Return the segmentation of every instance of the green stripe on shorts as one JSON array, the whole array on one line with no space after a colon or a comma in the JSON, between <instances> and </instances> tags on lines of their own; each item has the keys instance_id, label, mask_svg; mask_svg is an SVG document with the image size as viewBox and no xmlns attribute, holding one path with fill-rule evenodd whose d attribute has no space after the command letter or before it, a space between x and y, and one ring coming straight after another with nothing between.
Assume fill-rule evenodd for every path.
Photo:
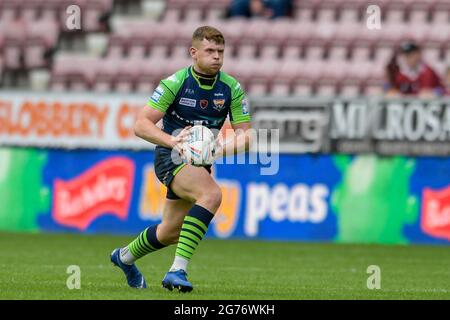
<instances>
[{"instance_id":1,"label":"green stripe on shorts","mask_svg":"<svg viewBox=\"0 0 450 320\"><path fill-rule=\"evenodd\" d=\"M174 177L186 164L187 163L184 163L178 166L178 167L174 169L173 174Z\"/></svg>"}]
</instances>

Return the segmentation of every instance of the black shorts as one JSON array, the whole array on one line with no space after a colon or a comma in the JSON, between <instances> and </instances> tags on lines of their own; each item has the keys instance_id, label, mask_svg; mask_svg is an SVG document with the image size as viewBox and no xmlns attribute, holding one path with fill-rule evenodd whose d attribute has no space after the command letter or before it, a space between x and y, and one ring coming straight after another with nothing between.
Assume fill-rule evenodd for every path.
<instances>
[{"instance_id":1,"label":"black shorts","mask_svg":"<svg viewBox=\"0 0 450 320\"><path fill-rule=\"evenodd\" d=\"M154 166L156 175L161 182L167 187L167 193L166 198L174 200L181 198L176 195L170 187L170 185L175 176L186 164L182 162L180 157L177 155L175 155L172 160L172 150L164 147L157 146L155 149L155 155ZM205 166L204 168L211 174L211 166Z\"/></svg>"}]
</instances>

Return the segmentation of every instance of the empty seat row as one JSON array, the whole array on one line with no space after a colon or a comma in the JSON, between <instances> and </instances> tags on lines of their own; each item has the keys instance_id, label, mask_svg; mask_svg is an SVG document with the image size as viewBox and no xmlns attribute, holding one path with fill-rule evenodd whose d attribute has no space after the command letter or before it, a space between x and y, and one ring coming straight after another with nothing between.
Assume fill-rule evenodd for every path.
<instances>
[{"instance_id":1,"label":"empty seat row","mask_svg":"<svg viewBox=\"0 0 450 320\"><path fill-rule=\"evenodd\" d=\"M393 24L383 24L380 29L369 30L365 23L326 23L322 24L312 23L302 23L296 20L284 19L273 22L259 19L249 20L237 18L238 19L209 21L209 24L217 28L223 32L227 43L260 43L258 42L281 44L294 41L320 41L325 42L338 40L343 42L364 41L389 41L394 42L406 38L412 38L419 41L423 40L441 42L450 42L450 25L425 25ZM158 22L144 19L113 20L113 31L112 36L125 42L129 41L150 40L154 43L167 43L180 42L189 43L193 32L198 26L198 22Z\"/></svg>"},{"instance_id":2,"label":"empty seat row","mask_svg":"<svg viewBox=\"0 0 450 320\"><path fill-rule=\"evenodd\" d=\"M357 61L329 61L290 59L280 60L268 59L262 60L229 58L225 60L223 70L237 78L250 94L322 94L334 94L357 95L380 91L385 77L385 62ZM186 57L180 58L163 57L155 59L129 59L122 57L117 58L113 57L102 58L75 54L61 54L56 57L52 70L51 85L52 90L84 90L130 92L136 91L150 93L157 85L160 80L168 76L176 70L191 64L192 60ZM437 64L433 62L431 64L439 74L445 71L445 63Z\"/></svg>"},{"instance_id":3,"label":"empty seat row","mask_svg":"<svg viewBox=\"0 0 450 320\"><path fill-rule=\"evenodd\" d=\"M10 21L0 21L0 49L3 53L4 59L4 69L10 69L31 68L47 66L48 64L47 54L56 46L59 34L59 28L56 22L51 20L46 20L28 21L22 19Z\"/></svg>"},{"instance_id":4,"label":"empty seat row","mask_svg":"<svg viewBox=\"0 0 450 320\"><path fill-rule=\"evenodd\" d=\"M54 20L58 22L63 29L68 29L67 23L71 21L74 14L78 14L78 8L81 16L81 26L84 31L100 31L105 30L105 24L102 18L107 16L112 10L113 0L5 0L0 3L0 21L7 21L19 19L23 19L28 21L45 20ZM73 7L74 5L79 7Z\"/></svg>"},{"instance_id":5,"label":"empty seat row","mask_svg":"<svg viewBox=\"0 0 450 320\"><path fill-rule=\"evenodd\" d=\"M157 81L169 75L178 69L192 64L190 58L168 59L143 59L107 58L109 59L73 54L63 54L56 57L52 70L52 84L70 81L84 82L87 87L100 86L105 83L113 84L122 83L138 84L144 81ZM382 78L384 65L365 62L354 63L350 62L337 64L332 61L327 63L320 61L288 60L280 62L276 60L268 60L262 61L238 59L239 60L227 59L224 65L223 70L235 76L244 83L252 83L257 82L269 84L276 82L290 83L295 82L297 78L307 79L312 82L327 79L331 81L340 82L345 80L362 81L371 78Z\"/></svg>"},{"instance_id":6,"label":"empty seat row","mask_svg":"<svg viewBox=\"0 0 450 320\"><path fill-rule=\"evenodd\" d=\"M358 44L350 45L343 44L339 42L332 42L326 45L318 43L289 43L283 46L271 45L264 45L258 46L251 44L227 45L225 51L225 57L239 59L255 59L259 60L272 59L277 59L332 60L336 62L348 60L355 61L366 61L366 60L386 62L394 54L396 46L390 44L372 45L363 42ZM142 42L131 43L129 47L124 47L119 43L111 44L107 54L110 57L127 57L128 59L159 58L167 57L174 58L185 58L189 57L188 45L182 44L172 46L160 45L153 45ZM423 53L426 59L433 61L444 61L450 63L450 48L443 48L423 43Z\"/></svg>"},{"instance_id":7,"label":"empty seat row","mask_svg":"<svg viewBox=\"0 0 450 320\"><path fill-rule=\"evenodd\" d=\"M325 96L333 96L340 95L349 97L353 97L365 95L379 95L383 90L383 79L376 79L364 82L355 82L347 81L339 83L320 80L321 81L312 81L304 79L299 79L290 83L280 82L274 82L269 84L256 82L246 84L246 91L252 95L262 95L285 96L293 95L302 96L314 95Z\"/></svg>"},{"instance_id":8,"label":"empty seat row","mask_svg":"<svg viewBox=\"0 0 450 320\"><path fill-rule=\"evenodd\" d=\"M299 58L319 57L323 59L331 58L364 60L369 59L385 60L399 43L407 39L412 39L423 45L429 55L441 60L447 59L446 54L450 49L450 28L438 25L418 28L407 25L384 25L381 30L369 30L359 24L301 24L287 19L273 22L256 20L235 19L228 21L217 21L214 25L224 32L227 46L226 53L232 56L247 57L280 58L293 56ZM141 19L114 21L114 31L109 38L107 55L116 56L142 57L147 56L188 56L188 49L193 32L199 24L157 22Z\"/></svg>"},{"instance_id":9,"label":"empty seat row","mask_svg":"<svg viewBox=\"0 0 450 320\"><path fill-rule=\"evenodd\" d=\"M65 29L68 14L65 9L74 4L80 6L82 15L82 33L93 31L105 31L105 20L112 10L114 0L2 0L0 4L0 75L2 69L11 70L23 68L48 67L51 73L50 87L55 90L84 90L128 92L137 91L150 94L160 79L169 75L174 71L192 63L188 51L193 31L200 25L213 25L224 33L226 40L226 57L223 70L235 76L249 93L281 95L300 94L340 94L349 95L368 94L380 91L384 80L384 67L397 45L406 39L415 39L423 46L425 59L433 64L439 64L437 70L443 71L446 64L450 62L450 27L449 16L450 0L377 0L372 3L380 6L383 20L380 30L369 30L366 26L366 11L369 1L353 0L294 0L294 17L271 20L235 18L231 19L219 19L229 5L230 0L166 0L161 21L142 17L124 18L112 17L112 33L106 34L109 39L105 56L98 57L81 54L58 53L53 60L47 58L56 46L60 32Z\"/></svg>"}]
</instances>

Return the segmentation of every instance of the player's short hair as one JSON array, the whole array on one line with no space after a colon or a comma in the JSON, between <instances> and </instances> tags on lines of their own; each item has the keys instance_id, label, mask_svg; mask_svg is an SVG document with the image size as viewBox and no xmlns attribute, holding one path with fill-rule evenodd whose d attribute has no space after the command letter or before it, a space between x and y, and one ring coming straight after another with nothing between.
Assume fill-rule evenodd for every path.
<instances>
[{"instance_id":1,"label":"player's short hair","mask_svg":"<svg viewBox=\"0 0 450 320\"><path fill-rule=\"evenodd\" d=\"M203 26L198 28L194 31L192 38L192 44L197 41L201 42L204 38L205 39L209 41L213 41L217 44L225 44L225 40L223 34L217 29L213 27L209 26Z\"/></svg>"}]
</instances>

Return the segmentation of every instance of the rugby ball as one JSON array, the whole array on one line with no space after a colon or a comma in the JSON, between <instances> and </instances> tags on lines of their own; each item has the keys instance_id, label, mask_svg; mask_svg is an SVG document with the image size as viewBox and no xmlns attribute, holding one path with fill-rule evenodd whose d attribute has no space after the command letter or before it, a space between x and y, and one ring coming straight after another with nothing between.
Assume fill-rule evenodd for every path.
<instances>
[{"instance_id":1,"label":"rugby ball","mask_svg":"<svg viewBox=\"0 0 450 320\"><path fill-rule=\"evenodd\" d=\"M212 131L208 128L204 126L200 125L194 125L189 131L189 135L187 141L183 145L183 157L186 163L196 166L202 166L211 165L214 160L215 144L215 137Z\"/></svg>"}]
</instances>

